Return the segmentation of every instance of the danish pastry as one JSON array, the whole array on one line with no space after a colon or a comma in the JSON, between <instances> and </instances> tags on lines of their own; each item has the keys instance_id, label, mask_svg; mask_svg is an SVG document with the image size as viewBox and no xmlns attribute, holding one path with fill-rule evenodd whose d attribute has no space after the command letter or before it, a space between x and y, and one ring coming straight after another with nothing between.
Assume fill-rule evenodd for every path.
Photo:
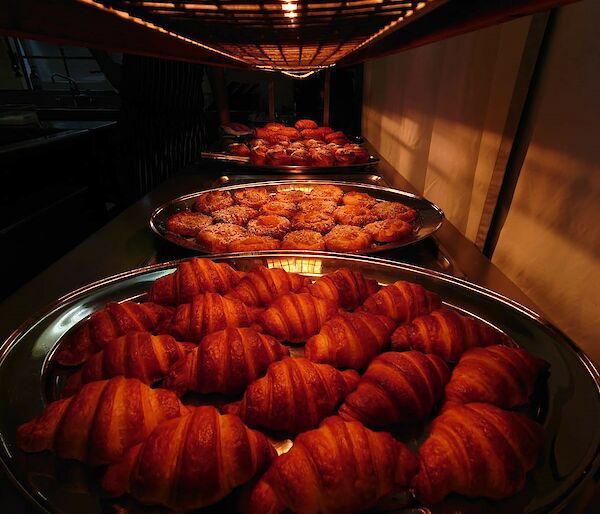
<instances>
[{"instance_id":1,"label":"danish pastry","mask_svg":"<svg viewBox=\"0 0 600 514\"><path fill-rule=\"evenodd\" d=\"M290 219L297 211L295 203L287 201L282 201L274 200L264 204L259 211L261 215L271 215L280 216Z\"/></svg>"},{"instance_id":2,"label":"danish pastry","mask_svg":"<svg viewBox=\"0 0 600 514\"><path fill-rule=\"evenodd\" d=\"M174 214L169 217L166 222L166 226L168 230L182 236L189 236L194 237L198 232L212 223L212 218L209 216L198 212L182 211Z\"/></svg>"},{"instance_id":3,"label":"danish pastry","mask_svg":"<svg viewBox=\"0 0 600 514\"><path fill-rule=\"evenodd\" d=\"M326 212L315 211L313 212L300 212L292 218L292 228L295 230L311 230L319 232L323 234L332 230L335 226L335 220L331 214L327 214Z\"/></svg>"},{"instance_id":4,"label":"danish pastry","mask_svg":"<svg viewBox=\"0 0 600 514\"><path fill-rule=\"evenodd\" d=\"M262 215L249 221L247 227L249 232L254 235L267 236L277 239L281 239L291 228L291 223L287 218L275 215Z\"/></svg>"},{"instance_id":5,"label":"danish pastry","mask_svg":"<svg viewBox=\"0 0 600 514\"><path fill-rule=\"evenodd\" d=\"M350 191L345 194L342 201L345 205L352 205L370 208L374 206L378 202L375 198L366 193L357 191Z\"/></svg>"},{"instance_id":6,"label":"danish pastry","mask_svg":"<svg viewBox=\"0 0 600 514\"><path fill-rule=\"evenodd\" d=\"M237 224L227 223L216 223L218 224L211 225L202 230L197 234L196 239L201 246L211 253L218 253L227 251L227 245L234 240L241 237L246 237L248 233L247 229Z\"/></svg>"},{"instance_id":7,"label":"danish pastry","mask_svg":"<svg viewBox=\"0 0 600 514\"><path fill-rule=\"evenodd\" d=\"M216 191L211 191L200 194L196 199L194 203L194 210L207 214L229 207L233 206L235 202L229 191L215 190Z\"/></svg>"},{"instance_id":8,"label":"danish pastry","mask_svg":"<svg viewBox=\"0 0 600 514\"><path fill-rule=\"evenodd\" d=\"M317 185L310 191L309 196L312 198L332 201L339 205L344 194L343 190L338 186L331 184L326 184L324 185Z\"/></svg>"},{"instance_id":9,"label":"danish pastry","mask_svg":"<svg viewBox=\"0 0 600 514\"><path fill-rule=\"evenodd\" d=\"M363 226L377 220L377 219L368 208L357 205L345 205L337 208L333 213L333 215L337 222L343 225L350 225ZM372 235L372 232L367 231Z\"/></svg>"},{"instance_id":10,"label":"danish pastry","mask_svg":"<svg viewBox=\"0 0 600 514\"><path fill-rule=\"evenodd\" d=\"M256 235L249 235L251 236L241 237L231 241L227 246L227 250L230 252L246 252L268 250L275 250L280 248L280 241L272 237Z\"/></svg>"},{"instance_id":11,"label":"danish pastry","mask_svg":"<svg viewBox=\"0 0 600 514\"><path fill-rule=\"evenodd\" d=\"M413 233L413 228L411 224L399 219L388 218L383 220L370 223L364 226L364 230L370 234L374 241L385 243L390 242L398 241Z\"/></svg>"},{"instance_id":12,"label":"danish pastry","mask_svg":"<svg viewBox=\"0 0 600 514\"><path fill-rule=\"evenodd\" d=\"M372 212L378 219L382 220L390 218L402 220L408 222L414 221L417 215L415 210L399 202L381 201L383 202L378 202L371 208Z\"/></svg>"},{"instance_id":13,"label":"danish pastry","mask_svg":"<svg viewBox=\"0 0 600 514\"><path fill-rule=\"evenodd\" d=\"M233 198L238 205L249 207L253 209L258 209L270 199L268 191L263 187L254 187L252 188L245 188L233 191Z\"/></svg>"},{"instance_id":14,"label":"danish pastry","mask_svg":"<svg viewBox=\"0 0 600 514\"><path fill-rule=\"evenodd\" d=\"M213 215L214 220L218 223L224 223L240 225L246 225L250 219L252 219L258 216L258 211L250 207L241 205L234 205L234 206L219 210L214 212Z\"/></svg>"},{"instance_id":15,"label":"danish pastry","mask_svg":"<svg viewBox=\"0 0 600 514\"><path fill-rule=\"evenodd\" d=\"M372 240L370 235L360 227L349 225L336 225L324 238L327 249L334 252L356 252L368 249L371 245Z\"/></svg>"},{"instance_id":16,"label":"danish pastry","mask_svg":"<svg viewBox=\"0 0 600 514\"><path fill-rule=\"evenodd\" d=\"M311 230L297 230L288 233L284 236L281 248L283 249L298 250L309 250L318 251L325 250L325 242L323 236L319 232Z\"/></svg>"}]
</instances>

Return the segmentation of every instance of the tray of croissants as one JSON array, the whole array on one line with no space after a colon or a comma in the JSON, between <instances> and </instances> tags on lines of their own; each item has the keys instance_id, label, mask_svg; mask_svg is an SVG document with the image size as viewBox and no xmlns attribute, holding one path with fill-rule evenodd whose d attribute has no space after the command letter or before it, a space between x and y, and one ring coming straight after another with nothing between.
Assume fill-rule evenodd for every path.
<instances>
[{"instance_id":1,"label":"tray of croissants","mask_svg":"<svg viewBox=\"0 0 600 514\"><path fill-rule=\"evenodd\" d=\"M275 250L298 251L324 251L368 254L379 253L419 242L439 229L444 219L442 210L426 199L410 193L386 187L343 181L309 180L280 180L222 187L181 196L163 204L152 213L149 223L152 230L163 239L182 247L205 253L242 252Z\"/></svg>"},{"instance_id":2,"label":"tray of croissants","mask_svg":"<svg viewBox=\"0 0 600 514\"><path fill-rule=\"evenodd\" d=\"M23 492L45 509L54 512L237 512L241 513L466 512L550 512L566 504L598 467L600 416L597 369L575 345L535 313L499 295L461 280L412 266L367 257L271 253L191 259L146 267L98 282L66 296L22 326L3 344L0 365L0 425L2 462Z\"/></svg>"},{"instance_id":3,"label":"tray of croissants","mask_svg":"<svg viewBox=\"0 0 600 514\"><path fill-rule=\"evenodd\" d=\"M319 126L314 120L300 119L292 127L276 122L267 123L264 127L255 128L252 135L242 140L234 142L220 142L218 151L204 152L200 155L205 158L250 168L257 171L274 168L297 172L317 172L321 169L338 168L339 172L346 168L356 169L374 165L380 160L370 154L361 142L362 138L354 138L341 131L326 127Z\"/></svg>"}]
</instances>

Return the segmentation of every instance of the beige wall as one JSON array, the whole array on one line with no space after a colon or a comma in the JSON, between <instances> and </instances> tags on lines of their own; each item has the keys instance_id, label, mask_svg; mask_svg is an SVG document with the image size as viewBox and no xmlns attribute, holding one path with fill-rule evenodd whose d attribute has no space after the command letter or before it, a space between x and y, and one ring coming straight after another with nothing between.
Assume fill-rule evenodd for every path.
<instances>
[{"instance_id":1,"label":"beige wall","mask_svg":"<svg viewBox=\"0 0 600 514\"><path fill-rule=\"evenodd\" d=\"M600 1L586 0L560 9L552 37L548 60L540 81L539 93L533 120L534 130L513 203L492 260L555 322L600 363L600 231L596 220L600 219L600 157L599 153L600 81ZM475 240L506 118L525 41L531 20L524 18L375 61L366 64L363 112L363 132L387 160L423 194L443 208L449 220L471 240Z\"/></svg>"}]
</instances>

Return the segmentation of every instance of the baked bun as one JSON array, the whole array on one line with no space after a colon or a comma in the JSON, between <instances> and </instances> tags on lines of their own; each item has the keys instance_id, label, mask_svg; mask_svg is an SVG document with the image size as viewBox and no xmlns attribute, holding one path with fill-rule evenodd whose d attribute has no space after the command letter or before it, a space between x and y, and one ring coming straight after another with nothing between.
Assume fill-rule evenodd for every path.
<instances>
[{"instance_id":1,"label":"baked bun","mask_svg":"<svg viewBox=\"0 0 600 514\"><path fill-rule=\"evenodd\" d=\"M311 139L306 139L302 141L302 143L305 147L309 149L315 147L319 147L324 146L324 141L321 139L309 138Z\"/></svg>"},{"instance_id":2,"label":"baked bun","mask_svg":"<svg viewBox=\"0 0 600 514\"><path fill-rule=\"evenodd\" d=\"M331 139L331 143L335 144L339 146L345 146L349 144L350 142L347 138L343 137L339 138L336 138L332 140Z\"/></svg>"},{"instance_id":3,"label":"baked bun","mask_svg":"<svg viewBox=\"0 0 600 514\"><path fill-rule=\"evenodd\" d=\"M294 126L298 131L301 131L305 129L315 129L318 127L317 123L312 120L308 119L301 119L297 121L296 122Z\"/></svg>"},{"instance_id":4,"label":"baked bun","mask_svg":"<svg viewBox=\"0 0 600 514\"><path fill-rule=\"evenodd\" d=\"M275 122L270 122L266 124L265 123L264 128L268 131L275 132L285 128L285 125Z\"/></svg>"},{"instance_id":5,"label":"baked bun","mask_svg":"<svg viewBox=\"0 0 600 514\"><path fill-rule=\"evenodd\" d=\"M319 232L312 230L298 230L287 233L284 237L281 248L283 249L300 250L309 250L318 251L325 250L325 242L323 237Z\"/></svg>"},{"instance_id":6,"label":"baked bun","mask_svg":"<svg viewBox=\"0 0 600 514\"><path fill-rule=\"evenodd\" d=\"M169 217L166 222L166 228L170 231L183 236L189 236L194 237L201 230L212 223L212 218L202 213L186 211L182 211L174 214Z\"/></svg>"},{"instance_id":7,"label":"baked bun","mask_svg":"<svg viewBox=\"0 0 600 514\"><path fill-rule=\"evenodd\" d=\"M246 206L254 209L258 209L270 199L268 191L263 187L255 187L251 188L245 188L233 191L233 198L238 205Z\"/></svg>"},{"instance_id":8,"label":"baked bun","mask_svg":"<svg viewBox=\"0 0 600 514\"><path fill-rule=\"evenodd\" d=\"M267 164L267 159L266 155L270 148L266 145L256 145L251 150L250 157L250 161L253 165L258 166L263 166Z\"/></svg>"},{"instance_id":9,"label":"baked bun","mask_svg":"<svg viewBox=\"0 0 600 514\"><path fill-rule=\"evenodd\" d=\"M350 165L356 163L356 156L352 150L343 147L337 149L334 154L336 160L339 165Z\"/></svg>"},{"instance_id":10,"label":"baked bun","mask_svg":"<svg viewBox=\"0 0 600 514\"><path fill-rule=\"evenodd\" d=\"M376 221L377 219L375 215L368 208L357 205L344 205L339 207L334 211L333 215L337 222L343 225L351 225L362 226Z\"/></svg>"},{"instance_id":11,"label":"baked bun","mask_svg":"<svg viewBox=\"0 0 600 514\"><path fill-rule=\"evenodd\" d=\"M299 149L293 151L290 156L291 160L291 164L294 165L305 166L310 165L311 161L310 154L306 149Z\"/></svg>"},{"instance_id":12,"label":"baked bun","mask_svg":"<svg viewBox=\"0 0 600 514\"><path fill-rule=\"evenodd\" d=\"M337 206L336 202L332 200L326 199L321 199L317 198L315 199L309 199L298 203L298 210L301 212L320 212L329 214L333 213Z\"/></svg>"},{"instance_id":13,"label":"baked bun","mask_svg":"<svg viewBox=\"0 0 600 514\"><path fill-rule=\"evenodd\" d=\"M335 156L329 148L318 146L320 147L312 147L310 150L310 154L311 160L314 166L323 167L331 167L335 165L336 161Z\"/></svg>"},{"instance_id":14,"label":"baked bun","mask_svg":"<svg viewBox=\"0 0 600 514\"><path fill-rule=\"evenodd\" d=\"M334 131L332 128L328 127L318 127L318 129L317 129L324 139L326 135L327 135L334 132Z\"/></svg>"},{"instance_id":15,"label":"baked bun","mask_svg":"<svg viewBox=\"0 0 600 514\"><path fill-rule=\"evenodd\" d=\"M278 133L287 137L292 141L297 141L301 139L302 137L299 131L296 129L292 127L286 127L282 129L278 132Z\"/></svg>"},{"instance_id":16,"label":"baked bun","mask_svg":"<svg viewBox=\"0 0 600 514\"><path fill-rule=\"evenodd\" d=\"M340 131L334 131L336 132L331 132L325 135L324 138L326 142L331 142L335 140L336 139L343 139L346 137L344 132Z\"/></svg>"},{"instance_id":17,"label":"baked bun","mask_svg":"<svg viewBox=\"0 0 600 514\"><path fill-rule=\"evenodd\" d=\"M323 199L333 201L338 204L340 203L342 198L344 194L343 190L338 186L330 184L326 184L324 185L318 185L314 187L309 194L310 197L316 199Z\"/></svg>"},{"instance_id":18,"label":"baked bun","mask_svg":"<svg viewBox=\"0 0 600 514\"><path fill-rule=\"evenodd\" d=\"M255 138L259 139L263 139L265 140L268 138L269 132L266 128L255 128L254 131Z\"/></svg>"},{"instance_id":19,"label":"baked bun","mask_svg":"<svg viewBox=\"0 0 600 514\"><path fill-rule=\"evenodd\" d=\"M251 218L252 219L258 216L258 211L250 207L241 205L236 205L213 212L213 219L218 223L228 223L245 226Z\"/></svg>"},{"instance_id":20,"label":"baked bun","mask_svg":"<svg viewBox=\"0 0 600 514\"><path fill-rule=\"evenodd\" d=\"M359 227L348 225L336 225L324 238L327 249L336 252L357 252L365 250L370 247L372 238L366 231Z\"/></svg>"},{"instance_id":21,"label":"baked bun","mask_svg":"<svg viewBox=\"0 0 600 514\"><path fill-rule=\"evenodd\" d=\"M249 221L247 227L249 232L254 235L267 236L280 239L291 229L291 223L287 218L276 215L262 215Z\"/></svg>"},{"instance_id":22,"label":"baked bun","mask_svg":"<svg viewBox=\"0 0 600 514\"><path fill-rule=\"evenodd\" d=\"M273 147L269 150L268 150L266 155L267 159L267 163L272 166L283 166L291 164L291 159L284 147L278 146L280 147Z\"/></svg>"},{"instance_id":23,"label":"baked bun","mask_svg":"<svg viewBox=\"0 0 600 514\"><path fill-rule=\"evenodd\" d=\"M408 222L413 221L417 216L417 211L399 202L382 201L384 202L377 202L371 209L373 213L378 219L383 220L388 218L399 219Z\"/></svg>"},{"instance_id":24,"label":"baked bun","mask_svg":"<svg viewBox=\"0 0 600 514\"><path fill-rule=\"evenodd\" d=\"M289 219L295 215L297 211L295 203L289 202L273 200L264 204L259 211L261 215L271 215L282 216Z\"/></svg>"},{"instance_id":25,"label":"baked bun","mask_svg":"<svg viewBox=\"0 0 600 514\"><path fill-rule=\"evenodd\" d=\"M262 145L263 146L268 146L269 144L267 140L265 139L260 138L256 138L251 140L247 143L247 144L250 149L251 149L256 146Z\"/></svg>"},{"instance_id":26,"label":"baked bun","mask_svg":"<svg viewBox=\"0 0 600 514\"><path fill-rule=\"evenodd\" d=\"M245 144L241 143L232 143L227 146L227 152L230 154L238 156L249 156L250 154L250 149Z\"/></svg>"},{"instance_id":27,"label":"baked bun","mask_svg":"<svg viewBox=\"0 0 600 514\"><path fill-rule=\"evenodd\" d=\"M370 158L369 152L363 147L359 145L355 144L347 144L344 148L348 150L352 151L355 157L355 163L360 164L368 162Z\"/></svg>"},{"instance_id":28,"label":"baked bun","mask_svg":"<svg viewBox=\"0 0 600 514\"><path fill-rule=\"evenodd\" d=\"M377 202L377 200L368 194L363 192L355 191L350 191L343 196L342 202L346 205L355 205L363 207L370 207L374 206Z\"/></svg>"},{"instance_id":29,"label":"baked bun","mask_svg":"<svg viewBox=\"0 0 600 514\"><path fill-rule=\"evenodd\" d=\"M335 221L332 215L321 211L313 211L309 212L300 212L292 218L292 228L295 230L313 230L323 234L329 232L335 225Z\"/></svg>"},{"instance_id":30,"label":"baked bun","mask_svg":"<svg viewBox=\"0 0 600 514\"><path fill-rule=\"evenodd\" d=\"M310 128L312 129L305 129L301 131L301 135L303 139L325 140L324 139L322 134L318 129L314 129Z\"/></svg>"},{"instance_id":31,"label":"baked bun","mask_svg":"<svg viewBox=\"0 0 600 514\"><path fill-rule=\"evenodd\" d=\"M229 207L234 205L234 200L229 191L216 190L203 193L198 196L195 201L193 207L194 210L206 214L210 214L215 211Z\"/></svg>"},{"instance_id":32,"label":"baked bun","mask_svg":"<svg viewBox=\"0 0 600 514\"><path fill-rule=\"evenodd\" d=\"M302 201L307 199L308 197L304 191L293 189L289 189L287 190L278 190L274 196L272 200L277 201L290 202L295 204Z\"/></svg>"},{"instance_id":33,"label":"baked bun","mask_svg":"<svg viewBox=\"0 0 600 514\"><path fill-rule=\"evenodd\" d=\"M388 219L370 223L364 226L364 230L370 234L374 241L385 243L401 240L411 234L412 234L413 228L411 224L399 219L388 218Z\"/></svg>"},{"instance_id":34,"label":"baked bun","mask_svg":"<svg viewBox=\"0 0 600 514\"><path fill-rule=\"evenodd\" d=\"M236 238L248 236L248 230L239 225L228 223L216 223L218 224L211 225L201 230L196 236L196 238L199 244L208 251L212 253L218 253L227 251L227 245Z\"/></svg>"},{"instance_id":35,"label":"baked bun","mask_svg":"<svg viewBox=\"0 0 600 514\"><path fill-rule=\"evenodd\" d=\"M227 245L227 250L230 252L248 252L266 250L275 250L280 248L280 241L271 237L255 235L245 237L241 237L233 240Z\"/></svg>"},{"instance_id":36,"label":"baked bun","mask_svg":"<svg viewBox=\"0 0 600 514\"><path fill-rule=\"evenodd\" d=\"M278 144L288 146L291 142L290 138L286 135L279 132L269 132L267 139L271 144L276 145Z\"/></svg>"}]
</instances>

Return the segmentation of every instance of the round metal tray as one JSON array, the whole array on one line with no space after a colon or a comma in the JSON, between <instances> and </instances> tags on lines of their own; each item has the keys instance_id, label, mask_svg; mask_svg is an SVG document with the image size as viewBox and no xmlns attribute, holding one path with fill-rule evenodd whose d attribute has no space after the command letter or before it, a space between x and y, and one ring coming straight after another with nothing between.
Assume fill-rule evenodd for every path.
<instances>
[{"instance_id":1,"label":"round metal tray","mask_svg":"<svg viewBox=\"0 0 600 514\"><path fill-rule=\"evenodd\" d=\"M271 252L258 254L235 254L213 257L214 261L227 262L238 270L248 270L258 265L278 267L316 277L342 267L354 269L386 285L400 279L416 282L441 295L446 304L484 320L504 331L521 346L550 363L550 372L534 410L530 411L545 428L545 444L536 466L528 475L527 485L520 494L503 501L468 500L454 494L437 506L429 509L404 507L401 498L389 497L378 507L377 512L425 513L470 512L519 513L558 512L573 498L585 481L592 478L600 463L600 384L598 371L590 360L563 334L534 312L498 294L459 279L413 266L367 257ZM42 412L54 389L48 382L54 379L50 358L61 337L79 321L108 302L143 297L155 279L173 271L178 261L139 269L102 280L65 296L18 328L0 347L0 455L2 464L17 486L34 502L46 511L63 513L150 512L128 499L115 501L102 498L100 487L101 470L93 470L76 462L60 460L49 453L26 454L17 449L14 438L17 426Z\"/></svg>"},{"instance_id":2,"label":"round metal tray","mask_svg":"<svg viewBox=\"0 0 600 514\"><path fill-rule=\"evenodd\" d=\"M367 193L379 200L400 202L418 211L418 216L415 229L411 235L399 241L385 244L374 244L371 248L357 253L364 254L376 254L416 243L428 237L440 228L444 219L444 213L439 207L427 200L411 193L381 186L345 181L315 180L282 180L274 181L247 183L217 188L193 193L176 198L158 207L152 214L149 221L150 228L162 238L181 247L203 253L209 253L192 238L187 238L169 231L166 226L166 222L169 217L177 212L184 210L190 210L196 198L203 193L217 190L234 191L240 189L259 187L264 187L271 192L275 192L277 187L286 187L309 190L318 185L330 184L339 186L344 192L355 191ZM293 254L298 250L291 250ZM287 250L278 250L283 252Z\"/></svg>"}]
</instances>

